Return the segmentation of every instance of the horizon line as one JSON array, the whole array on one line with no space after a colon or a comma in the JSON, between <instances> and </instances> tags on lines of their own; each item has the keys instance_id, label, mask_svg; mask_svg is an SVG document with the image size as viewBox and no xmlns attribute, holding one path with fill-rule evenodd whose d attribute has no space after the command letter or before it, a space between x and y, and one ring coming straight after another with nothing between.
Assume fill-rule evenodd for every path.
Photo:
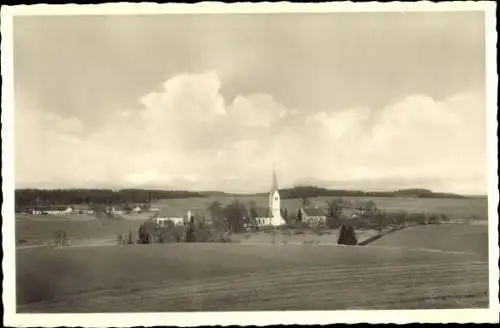
<instances>
[{"instance_id":1,"label":"horizon line","mask_svg":"<svg viewBox=\"0 0 500 328\"><path fill-rule=\"evenodd\" d=\"M108 187L23 187L21 188L15 188L14 191L21 190L110 190L114 192L125 190L136 190L159 191L172 191L196 193L217 193L233 195L250 195L268 193L268 190L256 191L225 191L213 189L186 189L178 188L134 187L122 187L118 188ZM413 190L427 190L434 194L448 194L462 196L482 196L487 197L489 193L468 193L440 191L435 190L423 187L411 187L387 189L380 189L376 190L370 189L342 188L336 188L322 187L311 184L306 184L302 185L296 185L289 187L281 187L277 190L295 189L293 188L309 187L333 191L357 192L370 193L393 193L398 191Z\"/></svg>"}]
</instances>

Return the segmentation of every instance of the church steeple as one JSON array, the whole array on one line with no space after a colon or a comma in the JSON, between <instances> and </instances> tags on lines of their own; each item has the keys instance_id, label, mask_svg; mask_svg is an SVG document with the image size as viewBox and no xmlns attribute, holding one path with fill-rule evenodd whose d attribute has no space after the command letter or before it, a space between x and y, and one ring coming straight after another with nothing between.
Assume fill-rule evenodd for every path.
<instances>
[{"instance_id":1,"label":"church steeple","mask_svg":"<svg viewBox=\"0 0 500 328\"><path fill-rule=\"evenodd\" d=\"M278 184L276 174L275 166L273 164L273 172L272 179L271 188L269 196L269 208L271 216L271 225L276 226L281 226L286 224L286 222L283 218L281 214L280 197L278 188Z\"/></svg>"},{"instance_id":2,"label":"church steeple","mask_svg":"<svg viewBox=\"0 0 500 328\"><path fill-rule=\"evenodd\" d=\"M273 164L273 172L271 188L271 193L275 193L273 192L278 191L278 184L276 174L275 167Z\"/></svg>"}]
</instances>

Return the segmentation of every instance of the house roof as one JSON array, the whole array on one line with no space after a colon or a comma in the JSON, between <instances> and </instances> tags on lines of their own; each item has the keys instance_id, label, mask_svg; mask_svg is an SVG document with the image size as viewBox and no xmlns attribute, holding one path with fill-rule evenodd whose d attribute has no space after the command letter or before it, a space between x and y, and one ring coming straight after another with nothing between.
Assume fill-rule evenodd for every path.
<instances>
[{"instance_id":1,"label":"house roof","mask_svg":"<svg viewBox=\"0 0 500 328\"><path fill-rule=\"evenodd\" d=\"M305 212L305 214L308 216L326 216L326 212L325 211L318 207L306 207L301 209Z\"/></svg>"},{"instance_id":2,"label":"house roof","mask_svg":"<svg viewBox=\"0 0 500 328\"><path fill-rule=\"evenodd\" d=\"M273 172L271 188L271 193L272 193L278 190L278 184L276 174L275 168L273 166Z\"/></svg>"}]
</instances>

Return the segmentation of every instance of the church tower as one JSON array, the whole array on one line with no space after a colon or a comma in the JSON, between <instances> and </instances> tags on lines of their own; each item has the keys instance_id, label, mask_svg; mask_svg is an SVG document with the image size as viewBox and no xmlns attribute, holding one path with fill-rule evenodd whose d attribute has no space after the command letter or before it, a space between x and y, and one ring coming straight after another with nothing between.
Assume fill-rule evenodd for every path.
<instances>
[{"instance_id":1,"label":"church tower","mask_svg":"<svg viewBox=\"0 0 500 328\"><path fill-rule=\"evenodd\" d=\"M273 225L281 225L285 223L285 222L281 215L280 198L277 181L276 174L274 167L273 168L273 174L271 188L269 198L269 208L273 223Z\"/></svg>"}]
</instances>

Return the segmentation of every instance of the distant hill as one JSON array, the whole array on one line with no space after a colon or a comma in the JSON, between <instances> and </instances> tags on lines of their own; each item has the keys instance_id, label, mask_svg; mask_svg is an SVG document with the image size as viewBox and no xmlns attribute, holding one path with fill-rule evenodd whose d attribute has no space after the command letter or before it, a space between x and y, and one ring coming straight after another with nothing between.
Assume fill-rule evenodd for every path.
<instances>
[{"instance_id":1,"label":"distant hill","mask_svg":"<svg viewBox=\"0 0 500 328\"><path fill-rule=\"evenodd\" d=\"M282 189L280 191L281 197L285 199L290 198L318 197L323 196L346 197L394 197L417 198L466 198L462 195L449 193L438 193L425 189L402 189L394 191L372 191L350 190L336 190L311 186L297 186L292 188Z\"/></svg>"}]
</instances>

